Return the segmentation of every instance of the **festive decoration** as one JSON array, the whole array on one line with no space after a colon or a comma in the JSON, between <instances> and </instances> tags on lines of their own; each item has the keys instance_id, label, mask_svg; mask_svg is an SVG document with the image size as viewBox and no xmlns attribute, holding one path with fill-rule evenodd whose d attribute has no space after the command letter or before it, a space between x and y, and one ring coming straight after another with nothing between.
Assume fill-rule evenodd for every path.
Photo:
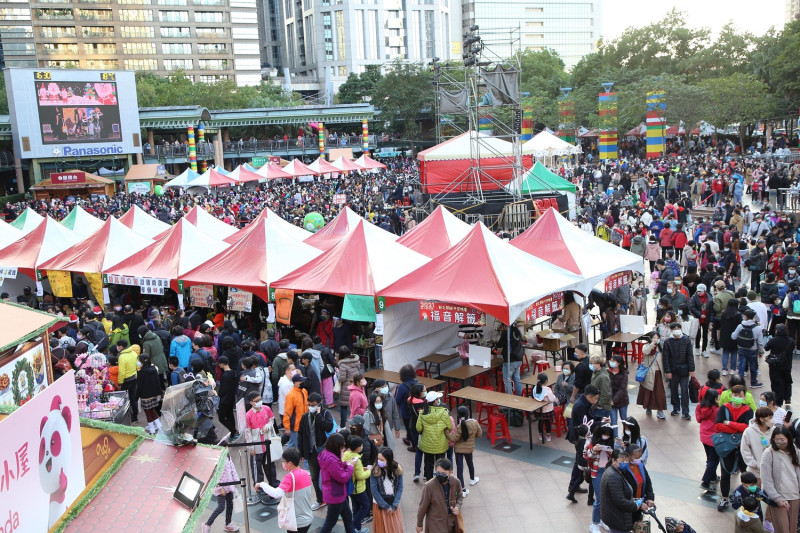
<instances>
[{"instance_id":1,"label":"festive decoration","mask_svg":"<svg viewBox=\"0 0 800 533\"><path fill-rule=\"evenodd\" d=\"M575 120L574 101L559 100L558 104L560 121L559 126L559 130L557 134L561 139L572 144L575 142Z\"/></svg>"},{"instance_id":2,"label":"festive decoration","mask_svg":"<svg viewBox=\"0 0 800 533\"><path fill-rule=\"evenodd\" d=\"M532 139L534 126L534 117L533 113L534 111L532 98L523 98L521 103L523 114L521 128L521 134L520 141L526 141Z\"/></svg>"},{"instance_id":3,"label":"festive decoration","mask_svg":"<svg viewBox=\"0 0 800 533\"><path fill-rule=\"evenodd\" d=\"M303 225L306 230L313 233L321 229L325 224L324 217L320 213L316 212L311 212L304 217Z\"/></svg>"},{"instance_id":4,"label":"festive decoration","mask_svg":"<svg viewBox=\"0 0 800 533\"><path fill-rule=\"evenodd\" d=\"M617 143L618 139L617 124L617 92L606 92L599 94L599 109L600 127L601 131L599 139L599 156L600 160L616 159L618 156L618 148Z\"/></svg>"},{"instance_id":5,"label":"festive decoration","mask_svg":"<svg viewBox=\"0 0 800 533\"><path fill-rule=\"evenodd\" d=\"M33 369L27 359L23 357L19 359L15 365L11 378L11 384L14 403L20 406L27 402L33 397L36 383L35 377Z\"/></svg>"},{"instance_id":6,"label":"festive decoration","mask_svg":"<svg viewBox=\"0 0 800 533\"><path fill-rule=\"evenodd\" d=\"M324 123L321 122L317 123L318 131L318 143L320 156L324 158L325 150L325 138Z\"/></svg>"},{"instance_id":7,"label":"festive decoration","mask_svg":"<svg viewBox=\"0 0 800 533\"><path fill-rule=\"evenodd\" d=\"M156 196L163 196L164 192L164 189L162 185L156 185L154 188L154 192Z\"/></svg>"},{"instance_id":8,"label":"festive decoration","mask_svg":"<svg viewBox=\"0 0 800 533\"><path fill-rule=\"evenodd\" d=\"M646 101L647 105L646 124L647 129L646 138L646 156L648 159L661 157L665 150L665 139L666 121L665 114L666 106L663 92L648 92Z\"/></svg>"},{"instance_id":9,"label":"festive decoration","mask_svg":"<svg viewBox=\"0 0 800 533\"><path fill-rule=\"evenodd\" d=\"M187 127L187 134L189 149L189 161L191 170L197 172L197 165L196 148L195 141L194 126L191 125Z\"/></svg>"},{"instance_id":10,"label":"festive decoration","mask_svg":"<svg viewBox=\"0 0 800 533\"><path fill-rule=\"evenodd\" d=\"M202 123L200 123L197 130L198 136L198 143L205 144L204 127ZM201 172L205 172L207 169L207 162L205 159L200 161L200 168Z\"/></svg>"},{"instance_id":11,"label":"festive decoration","mask_svg":"<svg viewBox=\"0 0 800 533\"><path fill-rule=\"evenodd\" d=\"M491 107L485 106L487 107L479 107L478 114L478 126L479 132L483 133L487 135L492 135L493 131L493 116L491 111Z\"/></svg>"}]
</instances>

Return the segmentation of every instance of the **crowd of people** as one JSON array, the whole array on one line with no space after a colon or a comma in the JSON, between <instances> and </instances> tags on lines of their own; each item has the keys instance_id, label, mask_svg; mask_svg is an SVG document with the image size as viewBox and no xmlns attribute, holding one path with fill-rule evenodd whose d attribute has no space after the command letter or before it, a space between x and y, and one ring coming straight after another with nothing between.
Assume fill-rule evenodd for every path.
<instances>
[{"instance_id":1,"label":"crowd of people","mask_svg":"<svg viewBox=\"0 0 800 533\"><path fill-rule=\"evenodd\" d=\"M580 187L576 225L606 241L641 255L646 274L610 293L593 295L604 338L620 331L620 315L639 314L650 324L640 368L629 367L621 347L608 342L603 350L590 349L585 339L572 341L558 379L551 384L543 374L530 394L548 405L538 417L540 440L546 446L557 407L569 418L569 440L575 447L575 463L566 498L572 503L584 492L593 508L590 531L631 531L654 506L657 493L647 470L649 442L629 408L628 384L637 383L636 403L646 415L666 420L667 414L700 424L677 431L698 434L708 461L697 470L701 490L719 494L718 510L736 509L736 531L759 531L762 524L779 533L794 532L800 510L800 465L796 448L798 427L791 415L792 365L800 329L800 297L798 223L793 212L800 166L737 157L723 150L647 161L633 159L611 164L563 166L557 171ZM251 447L254 489L273 499L294 493L298 531L308 531L315 512L324 512L323 533L329 533L340 517L346 531L402 532L403 472L413 469L412 482L424 482L415 528L431 533L458 531L464 521L460 511L471 486L479 482L472 454L483 429L463 406L451 411L440 392L425 389L411 365L400 370L403 382L395 388L380 380L368 384L363 374L368 361L337 329L348 325L332 312L320 312L309 330L290 340L269 327L262 341L259 321L233 320L220 309L165 310L145 302L101 308L77 302L68 307L53 301L43 307L69 316L70 323L51 338L57 373L98 364L91 353L102 352L115 388L129 392L133 422L143 410L149 432L157 432L164 390L192 379L211 385L218 400L215 415L234 443L273 433L283 435L282 465L287 474L279 480L268 445ZM119 194L96 202L72 199L100 217L117 216L135 203L169 223L198 203L229 223L243 225L266 205L296 224L311 210L333 217L332 194L347 194L351 208L398 234L408 229L402 208L421 203L415 163L399 159L384 172L310 183L271 183L256 189L196 197L169 192L162 197ZM505 391L523 394L518 375L527 340L515 325L509 342L500 337L498 348L511 344L511 363L504 365ZM70 202L57 200L5 206L11 217L27 206L60 219L68 213ZM219 487L218 507L203 527L206 532L224 510L226 531L235 531L227 488ZM584 313L577 299L566 298L568 308L552 317L569 330ZM238 433L232 409L239 399L246 400L248 432ZM400 466L394 455L403 445L414 455L414 465ZM693 531L687 523L667 519L669 531ZM767 202L774 189L786 190L776 206ZM708 369L704 383L696 378L699 368ZM709 206L708 215L697 216L697 206ZM225 475L238 477L231 462ZM769 381L759 375L765 363Z\"/></svg>"}]
</instances>

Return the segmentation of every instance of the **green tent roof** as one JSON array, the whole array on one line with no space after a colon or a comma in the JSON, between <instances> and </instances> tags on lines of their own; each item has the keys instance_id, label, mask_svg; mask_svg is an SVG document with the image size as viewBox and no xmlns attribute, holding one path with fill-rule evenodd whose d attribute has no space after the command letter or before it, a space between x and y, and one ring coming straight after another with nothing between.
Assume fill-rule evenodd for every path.
<instances>
[{"instance_id":1,"label":"green tent roof","mask_svg":"<svg viewBox=\"0 0 800 533\"><path fill-rule=\"evenodd\" d=\"M523 177L521 188L522 194L528 194L551 191L555 190L560 191L576 192L576 186L554 173L545 167L541 162L537 161L533 168Z\"/></svg>"}]
</instances>

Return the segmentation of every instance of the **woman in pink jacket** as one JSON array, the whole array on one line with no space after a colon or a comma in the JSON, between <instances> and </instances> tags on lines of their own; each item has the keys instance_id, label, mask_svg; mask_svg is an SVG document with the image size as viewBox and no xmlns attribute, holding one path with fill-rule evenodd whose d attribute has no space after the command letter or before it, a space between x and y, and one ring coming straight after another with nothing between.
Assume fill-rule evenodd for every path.
<instances>
[{"instance_id":1,"label":"woman in pink jacket","mask_svg":"<svg viewBox=\"0 0 800 533\"><path fill-rule=\"evenodd\" d=\"M695 417L700 426L699 432L701 441L703 445L707 459L705 471L702 478L701 487L707 490L714 490L711 484L715 482L716 478L716 472L719 462L719 458L713 445L712 436L716 432L714 427L716 422L717 414L719 407L718 403L719 393L717 389L709 388L705 393L702 400L697 407L695 411Z\"/></svg>"},{"instance_id":2,"label":"woman in pink jacket","mask_svg":"<svg viewBox=\"0 0 800 533\"><path fill-rule=\"evenodd\" d=\"M354 533L353 516L348 501L348 491L347 486L352 477L354 466L360 459L356 457L346 464L343 460L343 455L345 448L345 437L339 433L334 433L326 439L323 451L318 456L320 471L320 483L323 495L323 501L327 506L326 519L319 533L330 533L340 516L346 533Z\"/></svg>"},{"instance_id":3,"label":"woman in pink jacket","mask_svg":"<svg viewBox=\"0 0 800 533\"><path fill-rule=\"evenodd\" d=\"M350 394L349 399L350 416L362 415L363 416L369 405L365 392L365 390L367 383L362 373L358 373L353 379L353 383L347 387Z\"/></svg>"}]
</instances>

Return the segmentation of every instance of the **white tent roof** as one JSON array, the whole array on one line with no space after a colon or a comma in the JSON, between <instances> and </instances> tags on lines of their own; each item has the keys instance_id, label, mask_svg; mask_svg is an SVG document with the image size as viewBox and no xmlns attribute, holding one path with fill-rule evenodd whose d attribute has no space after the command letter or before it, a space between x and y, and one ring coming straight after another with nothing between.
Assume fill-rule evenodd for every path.
<instances>
[{"instance_id":1,"label":"white tent roof","mask_svg":"<svg viewBox=\"0 0 800 533\"><path fill-rule=\"evenodd\" d=\"M79 206L75 206L68 216L64 218L61 222L64 226L71 230L83 238L90 236L103 226L103 221L90 214Z\"/></svg>"},{"instance_id":2,"label":"white tent roof","mask_svg":"<svg viewBox=\"0 0 800 533\"><path fill-rule=\"evenodd\" d=\"M211 215L206 209L199 206L195 206L184 217L201 231L207 235L221 241L229 237L238 231L237 229Z\"/></svg>"},{"instance_id":3,"label":"white tent roof","mask_svg":"<svg viewBox=\"0 0 800 533\"><path fill-rule=\"evenodd\" d=\"M452 160L473 159L471 147L472 140L476 138L480 138L480 157L494 157L513 156L513 146L510 142L478 132L479 133L472 132L472 138L469 131L462 134L433 147L423 151L418 154L417 159L423 161Z\"/></svg>"},{"instance_id":4,"label":"white tent roof","mask_svg":"<svg viewBox=\"0 0 800 533\"><path fill-rule=\"evenodd\" d=\"M573 145L546 131L542 131L526 142L522 146L522 154L531 154L537 157L570 155L582 152L580 147Z\"/></svg>"},{"instance_id":5,"label":"white tent roof","mask_svg":"<svg viewBox=\"0 0 800 533\"><path fill-rule=\"evenodd\" d=\"M147 213L137 205L134 206L118 220L140 235L151 239L171 228L170 225L163 222L153 217Z\"/></svg>"},{"instance_id":6,"label":"white tent roof","mask_svg":"<svg viewBox=\"0 0 800 533\"><path fill-rule=\"evenodd\" d=\"M25 235L22 231L12 226L4 221L0 220L0 250L9 244L21 238Z\"/></svg>"},{"instance_id":7,"label":"white tent roof","mask_svg":"<svg viewBox=\"0 0 800 533\"><path fill-rule=\"evenodd\" d=\"M198 177L200 174L190 169L189 167L180 174L171 180L164 184L164 187L186 187L188 183Z\"/></svg>"},{"instance_id":8,"label":"white tent roof","mask_svg":"<svg viewBox=\"0 0 800 533\"><path fill-rule=\"evenodd\" d=\"M26 234L36 228L44 219L44 218L28 206L18 217L18 218L11 222L11 225Z\"/></svg>"}]
</instances>

